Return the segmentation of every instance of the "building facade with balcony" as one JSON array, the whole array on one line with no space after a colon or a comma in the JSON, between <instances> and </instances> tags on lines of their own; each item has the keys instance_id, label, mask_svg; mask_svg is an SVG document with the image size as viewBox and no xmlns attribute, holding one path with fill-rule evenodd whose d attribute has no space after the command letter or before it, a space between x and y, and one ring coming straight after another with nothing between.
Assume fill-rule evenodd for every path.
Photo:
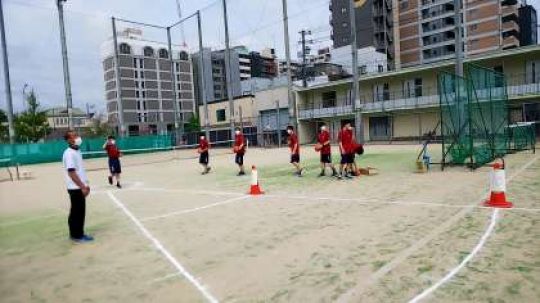
<instances>
[{"instance_id":1,"label":"building facade with balcony","mask_svg":"<svg viewBox=\"0 0 540 303\"><path fill-rule=\"evenodd\" d=\"M416 140L432 130L441 131L437 128L440 118L437 76L440 72L453 72L455 68L455 60L446 60L429 65L424 65L371 75L361 76L359 81L360 91L356 103L362 114L364 138L368 141L387 140ZM540 127L540 70L540 46L535 45L508 50L503 50L469 57L464 61L494 69L505 74L509 101L510 123L525 121L537 123L537 131ZM354 115L351 97L351 78L306 88L297 88L298 117L302 143L312 142L316 135L318 127L323 123L329 126L334 138L344 122L354 122Z\"/></svg>"},{"instance_id":2,"label":"building facade with balcony","mask_svg":"<svg viewBox=\"0 0 540 303\"><path fill-rule=\"evenodd\" d=\"M470 56L495 50L508 49L534 44L531 37L533 33L528 34L530 39L520 39L522 31L530 31L531 24L530 20L535 19L534 25L536 28L536 17L534 9L521 9L519 0L462 0L461 17L463 21L456 21L454 0L399 0L397 4L399 10L395 35L396 41L400 41L396 51L396 60L403 67L435 62L455 57L456 49L456 22L462 22L464 56ZM519 14L527 14L529 23Z\"/></svg>"},{"instance_id":3,"label":"building facade with balcony","mask_svg":"<svg viewBox=\"0 0 540 303\"><path fill-rule=\"evenodd\" d=\"M118 67L115 66L114 53L114 43L111 38L102 45L102 54L106 105L108 120L112 125L117 126L119 121L118 115L122 114L124 121L125 132L131 135L171 132L175 127L175 120L180 123L187 123L193 116L196 109L194 96L193 71L190 56L183 47L174 45L170 55L167 44L144 40L142 31L138 29L128 28L118 34L117 38L118 58ZM178 116L176 120L175 113L174 95L175 91L178 110ZM119 113L118 100L122 103L123 112ZM119 71L120 83L117 83L116 71Z\"/></svg>"}]
</instances>

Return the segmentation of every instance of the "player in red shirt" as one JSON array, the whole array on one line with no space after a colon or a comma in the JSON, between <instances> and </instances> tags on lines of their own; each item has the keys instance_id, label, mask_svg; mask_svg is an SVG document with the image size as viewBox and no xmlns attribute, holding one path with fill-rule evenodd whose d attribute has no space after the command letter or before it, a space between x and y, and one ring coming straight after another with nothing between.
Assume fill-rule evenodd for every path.
<instances>
[{"instance_id":1,"label":"player in red shirt","mask_svg":"<svg viewBox=\"0 0 540 303\"><path fill-rule=\"evenodd\" d=\"M296 170L295 175L301 178L303 169L300 165L300 146L298 140L298 138L294 131L294 129L291 125L287 127L288 139L288 143L291 153L291 158L290 163L294 166Z\"/></svg>"},{"instance_id":2,"label":"player in red shirt","mask_svg":"<svg viewBox=\"0 0 540 303\"><path fill-rule=\"evenodd\" d=\"M208 165L209 163L209 150L210 146L208 141L206 140L205 135L201 134L200 137L198 151L199 155L199 162L203 168L203 170L202 174L204 175L209 173L211 169L212 168Z\"/></svg>"},{"instance_id":3,"label":"player in red shirt","mask_svg":"<svg viewBox=\"0 0 540 303\"><path fill-rule=\"evenodd\" d=\"M113 185L113 178L115 178L117 183L117 188L121 188L120 180L121 168L120 158L122 154L121 153L116 144L115 137L113 136L108 136L108 140L104 143L103 148L107 152L108 158L108 163L110 175L108 176L108 180L109 184Z\"/></svg>"},{"instance_id":4,"label":"player in red shirt","mask_svg":"<svg viewBox=\"0 0 540 303\"><path fill-rule=\"evenodd\" d=\"M354 160L352 154L354 153L353 148L353 138L352 127L350 123L345 123L342 128L342 129L339 133L338 137L339 145L341 155L340 170L341 177L352 178L352 177L349 173L352 168L352 164Z\"/></svg>"},{"instance_id":5,"label":"player in red shirt","mask_svg":"<svg viewBox=\"0 0 540 303\"><path fill-rule=\"evenodd\" d=\"M331 154L331 149L330 134L327 129L326 125L323 125L317 139L319 151L320 151L320 156L321 170L320 177L325 176L325 171L326 167L330 167L332 170L332 176L339 177L335 168L332 163Z\"/></svg>"},{"instance_id":6,"label":"player in red shirt","mask_svg":"<svg viewBox=\"0 0 540 303\"><path fill-rule=\"evenodd\" d=\"M245 175L244 166L244 160L243 158L245 154L246 148L245 140L244 136L241 131L240 128L236 128L235 131L235 140L234 144L233 151L236 155L235 156L235 162L238 166L239 167L239 171L238 176L240 176Z\"/></svg>"}]
</instances>

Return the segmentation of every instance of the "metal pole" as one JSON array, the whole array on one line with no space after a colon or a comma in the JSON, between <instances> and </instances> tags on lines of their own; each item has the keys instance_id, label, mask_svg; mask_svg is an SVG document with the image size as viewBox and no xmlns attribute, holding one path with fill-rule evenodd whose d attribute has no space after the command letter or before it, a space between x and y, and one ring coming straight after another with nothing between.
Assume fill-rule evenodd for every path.
<instances>
[{"instance_id":1,"label":"metal pole","mask_svg":"<svg viewBox=\"0 0 540 303\"><path fill-rule=\"evenodd\" d=\"M300 32L301 36L302 54L302 83L303 87L307 87L306 70L307 61L306 58L306 32L307 31L303 30Z\"/></svg>"},{"instance_id":2,"label":"metal pole","mask_svg":"<svg viewBox=\"0 0 540 303\"><path fill-rule=\"evenodd\" d=\"M70 130L73 129L73 123L72 100L72 96L70 79L69 70L68 57L66 41L66 36L64 24L63 7L63 2L68 0L57 0L57 5L59 17L60 38L61 42L61 47L63 63L63 69L64 81L65 95L67 107L68 115L68 127Z\"/></svg>"},{"instance_id":3,"label":"metal pole","mask_svg":"<svg viewBox=\"0 0 540 303\"><path fill-rule=\"evenodd\" d=\"M456 73L459 77L463 77L463 61L462 36L461 5L461 0L454 0L455 20L455 33L456 37L455 40L456 62Z\"/></svg>"},{"instance_id":4,"label":"metal pole","mask_svg":"<svg viewBox=\"0 0 540 303\"><path fill-rule=\"evenodd\" d=\"M351 95L352 107L355 119L356 137L360 143L364 143L363 123L362 119L362 115L359 108L356 103L359 89L358 70L358 54L357 49L356 26L356 13L355 9L354 0L349 0L349 13L350 17L351 29L351 46L352 66L352 70L353 78Z\"/></svg>"},{"instance_id":5,"label":"metal pole","mask_svg":"<svg viewBox=\"0 0 540 303\"><path fill-rule=\"evenodd\" d=\"M170 27L167 27L166 32L167 30L167 38L170 66L170 71L172 79L171 83L173 87L172 90L173 92L174 116L175 132L177 140L183 136L183 126L184 122L183 119L179 119L180 117L180 112L177 95L177 87L176 76L174 66L173 56L172 49L172 43L171 36ZM180 126L180 132L178 131Z\"/></svg>"},{"instance_id":6,"label":"metal pole","mask_svg":"<svg viewBox=\"0 0 540 303\"><path fill-rule=\"evenodd\" d=\"M278 140L278 147L281 148L282 137L281 134L281 128L280 113L280 109L279 100L277 100L276 103L276 121L277 127L276 125Z\"/></svg>"},{"instance_id":7,"label":"metal pole","mask_svg":"<svg viewBox=\"0 0 540 303\"><path fill-rule=\"evenodd\" d=\"M7 112L8 124L9 140L12 145L15 141L15 134L13 112L13 105L11 87L9 69L9 64L7 47L5 29L4 23L3 6L2 1L0 0L0 28L3 58L4 74L6 93Z\"/></svg>"},{"instance_id":8,"label":"metal pole","mask_svg":"<svg viewBox=\"0 0 540 303\"><path fill-rule=\"evenodd\" d=\"M230 127L231 139L234 138L235 127L234 124L234 98L233 94L231 76L230 47L228 23L227 7L226 0L222 0L223 8L224 21L225 41L225 60L226 80L227 92L229 103L229 115Z\"/></svg>"},{"instance_id":9,"label":"metal pole","mask_svg":"<svg viewBox=\"0 0 540 303\"><path fill-rule=\"evenodd\" d=\"M294 125L295 129L298 131L297 111L296 98L293 92L292 73L291 64L290 45L289 30L288 23L287 0L282 0L283 17L284 29L284 39L286 59L287 71L288 96L289 116L290 124Z\"/></svg>"},{"instance_id":10,"label":"metal pole","mask_svg":"<svg viewBox=\"0 0 540 303\"><path fill-rule=\"evenodd\" d=\"M206 94L206 85L204 76L205 72L204 63L204 52L202 36L202 23L200 9L197 13L198 38L199 40L199 59L200 81L201 97L203 101L204 113L204 126L206 138L210 139L210 128L209 119L208 106Z\"/></svg>"},{"instance_id":11,"label":"metal pole","mask_svg":"<svg viewBox=\"0 0 540 303\"><path fill-rule=\"evenodd\" d=\"M115 17L112 17L112 23L114 51L113 59L114 63L116 80L117 100L117 119L119 135L121 137L126 135L126 131L124 123L123 113L123 107L121 95L121 91L120 79L121 81L119 63L118 46L116 25L116 21Z\"/></svg>"}]
</instances>

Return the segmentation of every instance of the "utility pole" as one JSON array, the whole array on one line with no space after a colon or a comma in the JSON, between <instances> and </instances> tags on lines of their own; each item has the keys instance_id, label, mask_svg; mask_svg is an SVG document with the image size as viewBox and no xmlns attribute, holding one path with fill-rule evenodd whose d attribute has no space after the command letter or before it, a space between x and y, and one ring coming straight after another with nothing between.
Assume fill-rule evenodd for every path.
<instances>
[{"instance_id":1,"label":"utility pole","mask_svg":"<svg viewBox=\"0 0 540 303\"><path fill-rule=\"evenodd\" d=\"M279 100L277 100L276 103L276 125L278 141L278 148L281 148L282 137L281 134L281 128L280 113L280 109Z\"/></svg>"},{"instance_id":2,"label":"utility pole","mask_svg":"<svg viewBox=\"0 0 540 303\"><path fill-rule=\"evenodd\" d=\"M361 109L356 103L359 89L358 74L358 53L357 49L356 26L356 14L354 0L349 0L350 29L351 39L352 72L353 75L351 96L352 108L354 114L355 120L356 136L359 142L362 143L364 142L364 137L362 116Z\"/></svg>"},{"instance_id":3,"label":"utility pole","mask_svg":"<svg viewBox=\"0 0 540 303\"><path fill-rule=\"evenodd\" d=\"M455 37L456 35L455 41L456 63L456 73L459 77L463 77L463 52L462 33L462 29L461 6L461 0L454 0L454 7L455 13L454 17L455 21Z\"/></svg>"},{"instance_id":4,"label":"utility pole","mask_svg":"<svg viewBox=\"0 0 540 303\"><path fill-rule=\"evenodd\" d=\"M186 47L187 45L185 38L185 32L183 22L180 25L180 31L182 43L182 46ZM182 20L183 19L182 14L182 9L180 1L182 0L176 0L177 10L179 20Z\"/></svg>"},{"instance_id":5,"label":"utility pole","mask_svg":"<svg viewBox=\"0 0 540 303\"><path fill-rule=\"evenodd\" d=\"M227 92L229 103L229 116L231 137L229 138L233 139L235 131L234 122L234 99L231 80L230 44L229 37L228 20L227 7L226 0L222 0L223 6L224 23L225 37L225 64L226 80Z\"/></svg>"},{"instance_id":6,"label":"utility pole","mask_svg":"<svg viewBox=\"0 0 540 303\"><path fill-rule=\"evenodd\" d=\"M199 50L199 61L200 79L200 83L201 97L203 101L204 113L204 118L205 122L204 123L205 135L208 141L210 139L210 130L209 119L208 106L206 94L206 86L204 74L205 74L204 61L204 50L202 37L202 23L200 9L197 13L197 18Z\"/></svg>"},{"instance_id":7,"label":"utility pole","mask_svg":"<svg viewBox=\"0 0 540 303\"><path fill-rule=\"evenodd\" d=\"M3 8L3 4L1 0L0 1L0 30L2 47L4 72L4 76L6 92L7 113L8 123L9 140L11 144L15 143L15 134L13 112L13 104L11 88L9 69L9 64L7 47L5 30Z\"/></svg>"},{"instance_id":8,"label":"utility pole","mask_svg":"<svg viewBox=\"0 0 540 303\"><path fill-rule=\"evenodd\" d=\"M173 92L174 116L175 132L176 140L180 139L182 145L183 128L184 124L183 117L180 117L181 113L180 114L178 99L176 75L175 71L174 64L172 49L171 29L172 28L168 27L166 28L167 34L168 48L170 64L170 71L172 79L171 78L173 88L172 90ZM178 132L180 127L180 133Z\"/></svg>"},{"instance_id":9,"label":"utility pole","mask_svg":"<svg viewBox=\"0 0 540 303\"><path fill-rule=\"evenodd\" d=\"M123 116L124 112L123 111L123 107L121 95L120 80L121 79L120 74L119 62L118 53L118 46L116 24L116 20L114 16L110 19L112 20L113 42L114 53L113 58L117 87L117 119L119 136L122 137L126 134Z\"/></svg>"},{"instance_id":10,"label":"utility pole","mask_svg":"<svg viewBox=\"0 0 540 303\"><path fill-rule=\"evenodd\" d=\"M302 83L303 87L307 87L306 70L307 61L306 52L307 52L306 45L306 30L302 30L299 32L301 35L301 41L300 41L302 48L301 57L302 55Z\"/></svg>"},{"instance_id":11,"label":"utility pole","mask_svg":"<svg viewBox=\"0 0 540 303\"><path fill-rule=\"evenodd\" d=\"M298 131L297 112L296 97L293 92L292 75L291 63L290 46L289 32L288 23L288 19L287 0L282 0L283 19L284 27L284 41L286 57L287 75L288 92L288 96L289 116L290 124L294 126L296 131Z\"/></svg>"},{"instance_id":12,"label":"utility pole","mask_svg":"<svg viewBox=\"0 0 540 303\"><path fill-rule=\"evenodd\" d=\"M66 41L66 36L64 23L63 8L63 2L66 2L68 0L57 0L57 4L59 19L60 36L62 53L65 93L68 115L68 127L70 130L73 129L73 123L72 100L72 96L70 78L69 72L68 57Z\"/></svg>"}]
</instances>

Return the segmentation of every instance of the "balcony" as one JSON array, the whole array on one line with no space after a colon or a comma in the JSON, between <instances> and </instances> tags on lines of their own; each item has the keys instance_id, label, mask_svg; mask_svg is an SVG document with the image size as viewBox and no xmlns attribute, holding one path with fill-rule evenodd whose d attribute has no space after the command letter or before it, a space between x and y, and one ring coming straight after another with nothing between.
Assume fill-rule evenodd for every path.
<instances>
[{"instance_id":1,"label":"balcony","mask_svg":"<svg viewBox=\"0 0 540 303\"><path fill-rule=\"evenodd\" d=\"M373 95L363 95L359 96L359 101L357 101L357 108L363 113L376 113L405 110L432 108L439 108L439 96L436 90L431 91L423 92L425 96L413 97L403 97L401 92L393 93L388 93L383 96L389 100L373 101ZM536 83L527 83L525 75L516 75L507 77L507 86L506 93L509 100L531 98L540 96L540 82ZM345 105L336 107L322 108L306 107L299 110L299 119L309 119L326 118L344 116L349 116L353 114L352 105ZM480 89L475 91L475 99L481 102L497 96L504 96L505 93L502 87L495 87L490 89Z\"/></svg>"}]
</instances>

